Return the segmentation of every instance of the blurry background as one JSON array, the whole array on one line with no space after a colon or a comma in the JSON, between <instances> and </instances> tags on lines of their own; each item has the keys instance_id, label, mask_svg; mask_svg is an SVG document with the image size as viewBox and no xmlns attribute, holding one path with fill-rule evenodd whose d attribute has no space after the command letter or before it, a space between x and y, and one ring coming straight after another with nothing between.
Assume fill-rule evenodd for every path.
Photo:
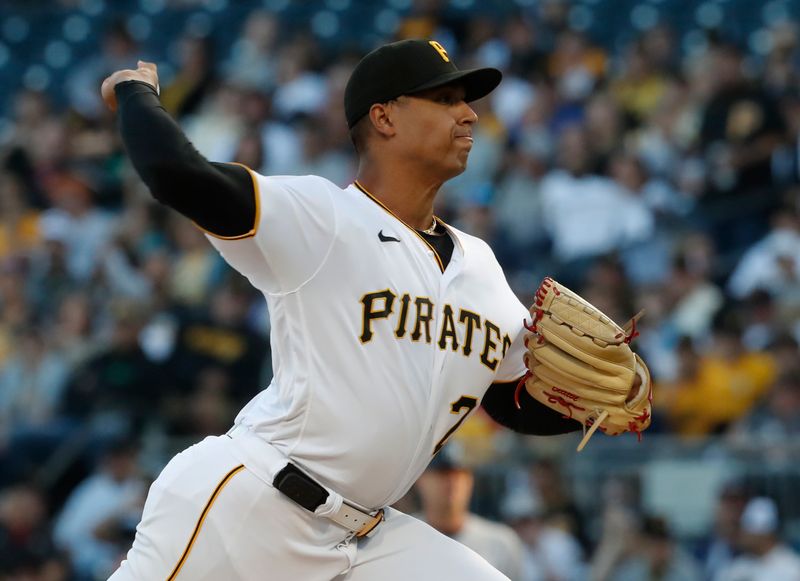
<instances>
[{"instance_id":1,"label":"blurry background","mask_svg":"<svg viewBox=\"0 0 800 581\"><path fill-rule=\"evenodd\" d=\"M270 381L269 320L263 299L229 269L193 225L154 202L131 169L98 92L103 77L142 58L158 63L162 101L201 152L216 161L238 161L266 174L319 174L342 186L353 180L355 163L344 120L342 94L349 72L360 56L382 42L405 37L436 37L461 68L490 65L504 70L505 81L491 96L473 105L480 117L468 170L443 189L437 213L447 221L489 241L525 304L546 273L573 287L619 322L645 307L637 343L657 382L654 424L639 444L634 436L596 437L582 454L574 454L577 437L532 438L501 431L480 414L465 425L456 441L474 474L473 512L514 526L526 546L519 579L796 579L788 573L735 577L726 572L736 555L763 555L770 542L800 542L800 172L800 3L787 0L418 0L235 0L1 0L0 5L0 579L105 579L130 544L148 484L172 454L206 435L226 432L238 408ZM402 506L419 511L419 494L411 493Z\"/></svg>"}]
</instances>

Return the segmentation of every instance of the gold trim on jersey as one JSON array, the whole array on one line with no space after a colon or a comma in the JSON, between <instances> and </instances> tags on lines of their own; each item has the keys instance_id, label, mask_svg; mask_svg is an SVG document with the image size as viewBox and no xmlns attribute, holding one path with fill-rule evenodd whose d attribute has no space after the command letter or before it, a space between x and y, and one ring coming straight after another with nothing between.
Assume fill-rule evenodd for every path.
<instances>
[{"instance_id":1,"label":"gold trim on jersey","mask_svg":"<svg viewBox=\"0 0 800 581\"><path fill-rule=\"evenodd\" d=\"M167 581L173 581L177 576L189 555L200 531L207 515L222 490L230 481L234 476L245 468L244 465L239 465L228 473L219 483L207 502L196 524L192 534L178 562L175 566Z\"/></svg>"},{"instance_id":2,"label":"gold trim on jersey","mask_svg":"<svg viewBox=\"0 0 800 581\"><path fill-rule=\"evenodd\" d=\"M418 231L399 217L393 212L383 203L372 194L361 184L357 181L353 181L355 186L383 209L399 221L410 230L432 251L438 266L441 272L444 272L445 268L441 259L441 258L436 250ZM444 223L438 218L435 219L444 225Z\"/></svg>"},{"instance_id":3,"label":"gold trim on jersey","mask_svg":"<svg viewBox=\"0 0 800 581\"><path fill-rule=\"evenodd\" d=\"M254 223L252 229L243 234L234 236L223 236L210 231L193 221L196 227L205 233L215 238L228 241L244 239L252 237L257 233L260 221L260 192L255 172L245 165L237 162L230 162L230 165L237 165L247 170L251 178L253 185L253 192L256 210Z\"/></svg>"}]
</instances>

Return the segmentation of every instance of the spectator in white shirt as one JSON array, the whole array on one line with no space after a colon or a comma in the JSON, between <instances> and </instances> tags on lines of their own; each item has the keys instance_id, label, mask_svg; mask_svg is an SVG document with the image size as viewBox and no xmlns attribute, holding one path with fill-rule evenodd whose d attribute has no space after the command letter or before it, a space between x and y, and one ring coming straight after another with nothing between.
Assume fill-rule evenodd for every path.
<instances>
[{"instance_id":1,"label":"spectator in white shirt","mask_svg":"<svg viewBox=\"0 0 800 581\"><path fill-rule=\"evenodd\" d=\"M521 487L508 492L502 507L503 519L510 524L523 541L525 554L522 575L518 578L524 581L581 581L589 577L581 546L576 538L557 524L561 518L548 515L540 499L528 487Z\"/></svg>"},{"instance_id":2,"label":"spectator in white shirt","mask_svg":"<svg viewBox=\"0 0 800 581\"><path fill-rule=\"evenodd\" d=\"M766 236L749 248L736 267L728 283L728 289L734 297L741 299L746 298L756 290L765 290L780 300L796 301L800 302L800 219L793 209L784 209L775 214L771 230Z\"/></svg>"},{"instance_id":3,"label":"spectator in white shirt","mask_svg":"<svg viewBox=\"0 0 800 581\"><path fill-rule=\"evenodd\" d=\"M781 540L777 505L772 499L765 497L758 497L749 501L741 517L741 546L748 553L735 559L729 568L722 571L714 581L800 581L800 557Z\"/></svg>"},{"instance_id":4,"label":"spectator in white shirt","mask_svg":"<svg viewBox=\"0 0 800 581\"><path fill-rule=\"evenodd\" d=\"M144 479L138 474L137 451L130 443L121 441L110 444L97 471L78 485L68 498L61 512L56 519L53 533L56 544L69 553L78 578L106 578L118 564L132 540L136 524L140 520L147 488Z\"/></svg>"},{"instance_id":5,"label":"spectator in white shirt","mask_svg":"<svg viewBox=\"0 0 800 581\"><path fill-rule=\"evenodd\" d=\"M580 125L572 125L563 131L559 143L558 168L546 174L541 186L544 223L552 240L554 254L562 263L601 255L645 239L653 233L654 221L652 213L643 199L627 192L611 179L591 172L592 162L585 131Z\"/></svg>"},{"instance_id":6,"label":"spectator in white shirt","mask_svg":"<svg viewBox=\"0 0 800 581\"><path fill-rule=\"evenodd\" d=\"M473 550L514 581L521 579L524 550L522 542L513 529L506 525L488 520L468 511L474 484L474 474L464 463L458 448L451 444L438 453L416 484L422 504L422 519L439 531Z\"/></svg>"},{"instance_id":7,"label":"spectator in white shirt","mask_svg":"<svg viewBox=\"0 0 800 581\"><path fill-rule=\"evenodd\" d=\"M70 275L77 281L87 281L94 273L99 258L113 237L117 223L112 214L101 209L94 205L90 186L76 175L64 174L51 179L48 193L53 205L42 213L40 225L44 240L61 242L65 245L67 266Z\"/></svg>"}]
</instances>

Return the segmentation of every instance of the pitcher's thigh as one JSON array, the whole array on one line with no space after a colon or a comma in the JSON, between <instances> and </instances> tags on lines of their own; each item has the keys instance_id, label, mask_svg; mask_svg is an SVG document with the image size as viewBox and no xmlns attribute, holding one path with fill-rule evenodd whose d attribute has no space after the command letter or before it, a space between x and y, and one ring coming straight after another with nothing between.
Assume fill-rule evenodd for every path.
<instances>
[{"instance_id":1,"label":"pitcher's thigh","mask_svg":"<svg viewBox=\"0 0 800 581\"><path fill-rule=\"evenodd\" d=\"M388 509L386 520L373 537L358 541L355 564L349 573L337 579L337 581L373 581L377 579L384 581L443 581L447 580L470 581L508 581L507 577L495 569L483 558L467 547L440 533L424 522L396 510Z\"/></svg>"},{"instance_id":2,"label":"pitcher's thigh","mask_svg":"<svg viewBox=\"0 0 800 581\"><path fill-rule=\"evenodd\" d=\"M346 531L305 512L237 462L228 452L225 441L212 439L203 442L179 455L170 462L151 488L132 548L111 581L180 580L251 580L300 578L311 581L328 581L345 569L349 561L336 547Z\"/></svg>"}]
</instances>

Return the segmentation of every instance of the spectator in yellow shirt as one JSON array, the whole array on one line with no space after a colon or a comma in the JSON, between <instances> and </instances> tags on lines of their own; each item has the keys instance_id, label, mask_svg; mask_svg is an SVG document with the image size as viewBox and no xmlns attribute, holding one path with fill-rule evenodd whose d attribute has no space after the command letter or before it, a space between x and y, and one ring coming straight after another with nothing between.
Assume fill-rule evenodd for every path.
<instances>
[{"instance_id":1,"label":"spectator in yellow shirt","mask_svg":"<svg viewBox=\"0 0 800 581\"><path fill-rule=\"evenodd\" d=\"M23 255L27 253L40 241L39 218L39 212L27 206L24 200L21 182L10 174L6 173L0 179L0 260L13 256Z\"/></svg>"},{"instance_id":2,"label":"spectator in yellow shirt","mask_svg":"<svg viewBox=\"0 0 800 581\"><path fill-rule=\"evenodd\" d=\"M710 352L698 356L687 341L680 348L682 373L674 383L661 386L659 398L670 423L677 432L686 436L699 436L722 432L732 423L746 415L768 390L776 377L776 363L768 353L747 352L742 345L740 334L734 325L725 325L715 330Z\"/></svg>"}]
</instances>

